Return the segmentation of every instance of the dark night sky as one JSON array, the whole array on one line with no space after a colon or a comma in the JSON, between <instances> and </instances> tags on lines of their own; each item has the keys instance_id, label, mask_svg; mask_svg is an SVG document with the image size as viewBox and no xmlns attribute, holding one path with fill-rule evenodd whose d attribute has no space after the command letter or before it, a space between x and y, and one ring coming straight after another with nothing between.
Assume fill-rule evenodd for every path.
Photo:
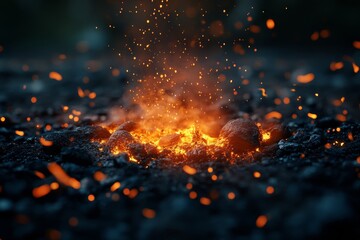
<instances>
[{"instance_id":1,"label":"dark night sky","mask_svg":"<svg viewBox=\"0 0 360 240\"><path fill-rule=\"evenodd\" d=\"M97 51L107 49L107 45L119 41L122 36L122 28L130 23L117 15L118 11L118 1L110 0L106 1L80 0L55 0L51 1L45 0L5 0L0 2L0 45L13 52L53 51L57 52L74 50L77 43L81 41L89 41L90 49ZM210 1L202 0L195 3L209 9L208 20L218 19L225 21L227 25L231 25L233 21L246 19L246 13L251 12L254 19L253 23L265 28L265 20L272 17L276 22L276 29L270 33L263 30L256 38L258 44L288 44L292 45L303 44L311 44L310 37L313 32L329 28L331 36L318 44L345 45L351 45L352 41L360 39L360 0L274 0L270 1L252 0L225 1L221 0ZM226 18L216 11L224 8L229 9L232 17ZM180 8L190 6L195 1L181 1ZM117 30L110 30L106 27L109 23L117 26ZM95 26L99 26L103 30L95 32ZM237 9L232 6L236 1Z\"/></svg>"}]
</instances>

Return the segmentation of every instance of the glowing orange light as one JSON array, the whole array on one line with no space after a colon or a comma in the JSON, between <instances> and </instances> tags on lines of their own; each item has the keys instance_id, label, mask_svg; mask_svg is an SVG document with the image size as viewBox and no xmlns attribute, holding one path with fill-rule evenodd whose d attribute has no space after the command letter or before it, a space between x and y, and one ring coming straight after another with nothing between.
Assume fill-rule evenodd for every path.
<instances>
[{"instance_id":1,"label":"glowing orange light","mask_svg":"<svg viewBox=\"0 0 360 240\"><path fill-rule=\"evenodd\" d=\"M53 145L53 142L45 139L44 137L40 137L39 141L41 145L46 146L44 147L49 147Z\"/></svg>"},{"instance_id":2,"label":"glowing orange light","mask_svg":"<svg viewBox=\"0 0 360 240\"><path fill-rule=\"evenodd\" d=\"M41 179L44 179L45 177L45 176L42 172L38 171L34 171L35 175Z\"/></svg>"},{"instance_id":3,"label":"glowing orange light","mask_svg":"<svg viewBox=\"0 0 360 240\"><path fill-rule=\"evenodd\" d=\"M256 225L258 228L262 228L266 225L268 220L266 216L264 215L260 215L256 220Z\"/></svg>"},{"instance_id":4,"label":"glowing orange light","mask_svg":"<svg viewBox=\"0 0 360 240\"><path fill-rule=\"evenodd\" d=\"M231 200L235 199L236 196L234 192L229 192L227 196L229 200Z\"/></svg>"},{"instance_id":5,"label":"glowing orange light","mask_svg":"<svg viewBox=\"0 0 360 240\"><path fill-rule=\"evenodd\" d=\"M312 41L317 41L318 40L320 36L318 32L314 32L311 36L312 37L310 37Z\"/></svg>"},{"instance_id":6,"label":"glowing orange light","mask_svg":"<svg viewBox=\"0 0 360 240\"><path fill-rule=\"evenodd\" d=\"M137 189L131 189L129 193L128 197L132 199L136 197L138 194L139 193Z\"/></svg>"},{"instance_id":7,"label":"glowing orange light","mask_svg":"<svg viewBox=\"0 0 360 240\"><path fill-rule=\"evenodd\" d=\"M266 24L267 28L271 30L275 28L275 23L273 19L268 19L266 22Z\"/></svg>"},{"instance_id":8,"label":"glowing orange light","mask_svg":"<svg viewBox=\"0 0 360 240\"><path fill-rule=\"evenodd\" d=\"M261 28L259 26L255 25L251 25L249 29L250 31L251 32L256 34L261 32Z\"/></svg>"},{"instance_id":9,"label":"glowing orange light","mask_svg":"<svg viewBox=\"0 0 360 240\"><path fill-rule=\"evenodd\" d=\"M57 72L50 72L49 74L49 78L57 81L61 81L63 78L61 74Z\"/></svg>"},{"instance_id":10,"label":"glowing orange light","mask_svg":"<svg viewBox=\"0 0 360 240\"><path fill-rule=\"evenodd\" d=\"M35 97L31 97L31 103L35 104L37 102L37 98Z\"/></svg>"},{"instance_id":11,"label":"glowing orange light","mask_svg":"<svg viewBox=\"0 0 360 240\"><path fill-rule=\"evenodd\" d=\"M265 115L265 119L270 119L274 118L276 119L280 119L282 118L282 114L276 111L273 111Z\"/></svg>"},{"instance_id":12,"label":"glowing orange light","mask_svg":"<svg viewBox=\"0 0 360 240\"><path fill-rule=\"evenodd\" d=\"M67 186L69 186L75 189L79 189L81 185L79 181L75 179L68 176L65 172L57 163L53 162L48 164L48 169L54 176L59 182Z\"/></svg>"},{"instance_id":13,"label":"glowing orange light","mask_svg":"<svg viewBox=\"0 0 360 240\"><path fill-rule=\"evenodd\" d=\"M353 43L353 47L357 49L360 49L360 41L354 41Z\"/></svg>"},{"instance_id":14,"label":"glowing orange light","mask_svg":"<svg viewBox=\"0 0 360 240\"><path fill-rule=\"evenodd\" d=\"M256 170L253 174L254 178L260 178L261 177L261 173L257 171Z\"/></svg>"},{"instance_id":15,"label":"glowing orange light","mask_svg":"<svg viewBox=\"0 0 360 240\"><path fill-rule=\"evenodd\" d=\"M51 125L47 124L45 127L46 132L47 131L51 131L52 127Z\"/></svg>"},{"instance_id":16,"label":"glowing orange light","mask_svg":"<svg viewBox=\"0 0 360 240\"><path fill-rule=\"evenodd\" d=\"M116 77L120 76L120 70L118 69L113 69L112 72L112 76Z\"/></svg>"},{"instance_id":17,"label":"glowing orange light","mask_svg":"<svg viewBox=\"0 0 360 240\"><path fill-rule=\"evenodd\" d=\"M330 143L327 143L323 146L327 149L330 149L332 147Z\"/></svg>"},{"instance_id":18,"label":"glowing orange light","mask_svg":"<svg viewBox=\"0 0 360 240\"><path fill-rule=\"evenodd\" d=\"M196 169L191 167L187 165L186 164L183 168L183 171L188 174L191 175L195 175L197 173Z\"/></svg>"},{"instance_id":19,"label":"glowing orange light","mask_svg":"<svg viewBox=\"0 0 360 240\"><path fill-rule=\"evenodd\" d=\"M105 178L106 180L106 175L100 171L96 171L94 174L94 178L95 180L100 182L104 180Z\"/></svg>"},{"instance_id":20,"label":"glowing orange light","mask_svg":"<svg viewBox=\"0 0 360 240\"><path fill-rule=\"evenodd\" d=\"M358 73L360 71L360 67L355 63L352 63L354 73Z\"/></svg>"},{"instance_id":21,"label":"glowing orange light","mask_svg":"<svg viewBox=\"0 0 360 240\"><path fill-rule=\"evenodd\" d=\"M78 88L78 96L82 98L84 98L86 95L84 91L79 87Z\"/></svg>"},{"instance_id":22,"label":"glowing orange light","mask_svg":"<svg viewBox=\"0 0 360 240\"><path fill-rule=\"evenodd\" d=\"M96 97L96 93L95 92L91 92L89 95L90 100L91 99L95 99Z\"/></svg>"},{"instance_id":23,"label":"glowing orange light","mask_svg":"<svg viewBox=\"0 0 360 240\"><path fill-rule=\"evenodd\" d=\"M300 84L301 83L305 84L311 82L315 79L315 75L312 73L308 73L308 74L303 75L299 75L297 76L297 80Z\"/></svg>"},{"instance_id":24,"label":"glowing orange light","mask_svg":"<svg viewBox=\"0 0 360 240\"><path fill-rule=\"evenodd\" d=\"M260 90L263 97L267 97L266 90L265 88L259 88L259 90Z\"/></svg>"},{"instance_id":25,"label":"glowing orange light","mask_svg":"<svg viewBox=\"0 0 360 240\"><path fill-rule=\"evenodd\" d=\"M95 196L93 194L89 194L91 195L88 195L88 200L91 202L95 200Z\"/></svg>"},{"instance_id":26,"label":"glowing orange light","mask_svg":"<svg viewBox=\"0 0 360 240\"><path fill-rule=\"evenodd\" d=\"M310 118L315 120L316 118L317 120L317 114L312 113L308 113L307 116Z\"/></svg>"},{"instance_id":27,"label":"glowing orange light","mask_svg":"<svg viewBox=\"0 0 360 240\"><path fill-rule=\"evenodd\" d=\"M59 188L59 184L56 182L54 182L50 184L51 191L52 190L57 190Z\"/></svg>"},{"instance_id":28,"label":"glowing orange light","mask_svg":"<svg viewBox=\"0 0 360 240\"><path fill-rule=\"evenodd\" d=\"M113 192L120 188L121 187L121 183L119 182L115 182L115 184L114 182L110 188L111 191Z\"/></svg>"},{"instance_id":29,"label":"glowing orange light","mask_svg":"<svg viewBox=\"0 0 360 240\"><path fill-rule=\"evenodd\" d=\"M345 122L347 118L346 117L346 116L341 114L337 114L336 117L337 120L343 122Z\"/></svg>"},{"instance_id":30,"label":"glowing orange light","mask_svg":"<svg viewBox=\"0 0 360 240\"><path fill-rule=\"evenodd\" d=\"M274 187L272 186L268 186L266 189L267 194L273 194L275 191Z\"/></svg>"},{"instance_id":31,"label":"glowing orange light","mask_svg":"<svg viewBox=\"0 0 360 240\"><path fill-rule=\"evenodd\" d=\"M342 69L344 66L343 62L332 62L330 65L330 70L332 71L336 71Z\"/></svg>"},{"instance_id":32,"label":"glowing orange light","mask_svg":"<svg viewBox=\"0 0 360 240\"><path fill-rule=\"evenodd\" d=\"M271 133L269 132L264 132L266 133L262 133L262 140L265 141L269 140L271 137Z\"/></svg>"},{"instance_id":33,"label":"glowing orange light","mask_svg":"<svg viewBox=\"0 0 360 240\"><path fill-rule=\"evenodd\" d=\"M24 131L17 130L16 129L15 134L19 136L24 136L25 135Z\"/></svg>"},{"instance_id":34,"label":"glowing orange light","mask_svg":"<svg viewBox=\"0 0 360 240\"><path fill-rule=\"evenodd\" d=\"M201 197L200 199L200 203L207 206L211 204L211 200L210 199L205 197Z\"/></svg>"},{"instance_id":35,"label":"glowing orange light","mask_svg":"<svg viewBox=\"0 0 360 240\"><path fill-rule=\"evenodd\" d=\"M348 139L351 141L355 140L354 139L353 135L350 131L348 134Z\"/></svg>"},{"instance_id":36,"label":"glowing orange light","mask_svg":"<svg viewBox=\"0 0 360 240\"><path fill-rule=\"evenodd\" d=\"M146 218L151 219L155 218L156 214L157 213L153 210L148 208L144 208L142 211L143 216Z\"/></svg>"},{"instance_id":37,"label":"glowing orange light","mask_svg":"<svg viewBox=\"0 0 360 240\"><path fill-rule=\"evenodd\" d=\"M50 185L44 184L46 185L43 185L33 189L32 193L35 198L40 198L47 195L51 190L49 186Z\"/></svg>"},{"instance_id":38,"label":"glowing orange light","mask_svg":"<svg viewBox=\"0 0 360 240\"><path fill-rule=\"evenodd\" d=\"M198 198L197 197L197 193L195 191L191 191L189 194L189 198L192 199Z\"/></svg>"}]
</instances>

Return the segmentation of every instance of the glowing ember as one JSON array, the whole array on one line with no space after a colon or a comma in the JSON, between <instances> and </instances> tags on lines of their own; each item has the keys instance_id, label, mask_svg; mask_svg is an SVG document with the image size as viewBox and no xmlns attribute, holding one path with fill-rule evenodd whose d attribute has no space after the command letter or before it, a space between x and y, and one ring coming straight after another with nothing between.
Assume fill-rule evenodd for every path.
<instances>
[{"instance_id":1,"label":"glowing ember","mask_svg":"<svg viewBox=\"0 0 360 240\"><path fill-rule=\"evenodd\" d=\"M200 203L203 205L207 206L211 204L211 200L210 199L205 197L201 197L200 199Z\"/></svg>"},{"instance_id":2,"label":"glowing ember","mask_svg":"<svg viewBox=\"0 0 360 240\"><path fill-rule=\"evenodd\" d=\"M360 71L360 67L355 63L352 63L354 73L358 73Z\"/></svg>"},{"instance_id":3,"label":"glowing ember","mask_svg":"<svg viewBox=\"0 0 360 240\"><path fill-rule=\"evenodd\" d=\"M265 141L269 140L271 137L271 133L270 132L266 132L262 134L262 140Z\"/></svg>"},{"instance_id":4,"label":"glowing ember","mask_svg":"<svg viewBox=\"0 0 360 240\"><path fill-rule=\"evenodd\" d=\"M267 28L271 30L275 28L275 23L273 19L268 19L266 22L266 24Z\"/></svg>"},{"instance_id":5,"label":"glowing ember","mask_svg":"<svg viewBox=\"0 0 360 240\"><path fill-rule=\"evenodd\" d=\"M305 84L311 82L315 79L315 75L312 73L308 73L308 74L303 75L299 75L297 76L297 80L300 84L301 83Z\"/></svg>"},{"instance_id":6,"label":"glowing ember","mask_svg":"<svg viewBox=\"0 0 360 240\"><path fill-rule=\"evenodd\" d=\"M19 136L24 136L25 134L23 131L17 130L14 132Z\"/></svg>"},{"instance_id":7,"label":"glowing ember","mask_svg":"<svg viewBox=\"0 0 360 240\"><path fill-rule=\"evenodd\" d=\"M187 165L186 164L183 168L184 172L185 172L190 175L195 175L197 171L196 170L196 169L191 167Z\"/></svg>"},{"instance_id":8,"label":"glowing ember","mask_svg":"<svg viewBox=\"0 0 360 240\"><path fill-rule=\"evenodd\" d=\"M33 189L32 193L35 198L40 198L48 194L51 190L50 186L46 184L44 185L43 185Z\"/></svg>"},{"instance_id":9,"label":"glowing ember","mask_svg":"<svg viewBox=\"0 0 360 240\"><path fill-rule=\"evenodd\" d=\"M268 119L272 119L272 118L276 119L280 119L282 118L282 114L278 112L274 111L272 112L271 112L267 114L266 114L265 118Z\"/></svg>"},{"instance_id":10,"label":"glowing ember","mask_svg":"<svg viewBox=\"0 0 360 240\"><path fill-rule=\"evenodd\" d=\"M57 163L53 162L48 164L48 169L55 177L59 182L67 186L69 186L75 189L79 189L80 187L81 186L79 181L75 179L68 176L65 172Z\"/></svg>"},{"instance_id":11,"label":"glowing ember","mask_svg":"<svg viewBox=\"0 0 360 240\"><path fill-rule=\"evenodd\" d=\"M230 200L234 200L236 196L234 192L229 192L227 195L228 199Z\"/></svg>"},{"instance_id":12,"label":"glowing ember","mask_svg":"<svg viewBox=\"0 0 360 240\"><path fill-rule=\"evenodd\" d=\"M316 118L317 120L317 114L312 113L308 113L307 116L310 118L315 120Z\"/></svg>"},{"instance_id":13,"label":"glowing ember","mask_svg":"<svg viewBox=\"0 0 360 240\"><path fill-rule=\"evenodd\" d=\"M115 182L110 188L111 191L113 192L120 188L121 186L120 182Z\"/></svg>"},{"instance_id":14,"label":"glowing ember","mask_svg":"<svg viewBox=\"0 0 360 240\"><path fill-rule=\"evenodd\" d=\"M63 78L61 74L57 72L50 72L49 74L49 78L57 81L61 81Z\"/></svg>"},{"instance_id":15,"label":"glowing ember","mask_svg":"<svg viewBox=\"0 0 360 240\"><path fill-rule=\"evenodd\" d=\"M49 147L53 145L53 142L45 139L46 138L41 137L39 140L39 141L41 144L42 145L46 147Z\"/></svg>"},{"instance_id":16,"label":"glowing ember","mask_svg":"<svg viewBox=\"0 0 360 240\"><path fill-rule=\"evenodd\" d=\"M266 225L268 220L266 216L264 215L260 215L256 220L256 225L258 228L262 228L266 226L264 225Z\"/></svg>"},{"instance_id":17,"label":"glowing ember","mask_svg":"<svg viewBox=\"0 0 360 240\"><path fill-rule=\"evenodd\" d=\"M155 218L156 214L157 213L153 210L148 208L144 208L142 212L143 216L149 219Z\"/></svg>"}]
</instances>

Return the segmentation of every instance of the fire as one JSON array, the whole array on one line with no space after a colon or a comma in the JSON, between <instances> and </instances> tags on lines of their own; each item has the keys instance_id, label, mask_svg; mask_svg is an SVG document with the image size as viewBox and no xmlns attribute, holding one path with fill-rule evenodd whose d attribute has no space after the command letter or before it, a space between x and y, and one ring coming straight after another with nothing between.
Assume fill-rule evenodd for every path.
<instances>
[{"instance_id":1,"label":"fire","mask_svg":"<svg viewBox=\"0 0 360 240\"><path fill-rule=\"evenodd\" d=\"M269 132L264 132L266 133L262 133L262 140L265 141L269 140L271 137L271 133Z\"/></svg>"},{"instance_id":2,"label":"fire","mask_svg":"<svg viewBox=\"0 0 360 240\"><path fill-rule=\"evenodd\" d=\"M171 71L161 74L158 77L142 79L137 86L129 90L124 100L129 105L129 109L114 109L110 115L114 117L110 122L118 122L122 123L128 121L135 122L138 127L130 130L130 133L135 142L152 146L158 151L170 150L175 155L180 155L184 156L195 146L205 146L207 152L212 152L218 147L223 146L223 142L218 137L220 130L226 119L220 114L217 102L219 101L219 97L213 89L205 84L207 80L199 79L195 85L189 88L187 85L192 83L187 81L196 73L189 75L187 74L175 73L174 68L168 67ZM113 154L119 154L127 150L119 146L111 150ZM116 127L104 126L112 133L116 131ZM130 161L137 162L136 157L130 155ZM124 116L118 120L114 119L118 116ZM175 89L173 87L178 85L179 87Z\"/></svg>"}]
</instances>

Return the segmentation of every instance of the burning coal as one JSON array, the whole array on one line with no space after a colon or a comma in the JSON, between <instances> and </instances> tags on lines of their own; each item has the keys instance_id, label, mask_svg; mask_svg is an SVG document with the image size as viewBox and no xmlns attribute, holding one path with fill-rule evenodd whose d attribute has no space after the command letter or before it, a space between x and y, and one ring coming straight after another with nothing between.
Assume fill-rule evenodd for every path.
<instances>
[{"instance_id":1,"label":"burning coal","mask_svg":"<svg viewBox=\"0 0 360 240\"><path fill-rule=\"evenodd\" d=\"M206 161L226 159L229 161L242 157L250 157L255 153L261 151L262 148L275 143L285 136L285 132L281 125L267 122L262 129L261 124L249 119L238 118L230 121L223 126L218 136L214 137L208 135L194 125L188 128L176 129L165 129L155 128L151 132L147 125L142 125L131 121L127 121L114 129L107 127L112 134L109 139L105 144L105 149L114 155L120 156L124 156L129 160L138 163L147 165L153 160L163 158L168 158L175 161Z\"/></svg>"}]
</instances>

